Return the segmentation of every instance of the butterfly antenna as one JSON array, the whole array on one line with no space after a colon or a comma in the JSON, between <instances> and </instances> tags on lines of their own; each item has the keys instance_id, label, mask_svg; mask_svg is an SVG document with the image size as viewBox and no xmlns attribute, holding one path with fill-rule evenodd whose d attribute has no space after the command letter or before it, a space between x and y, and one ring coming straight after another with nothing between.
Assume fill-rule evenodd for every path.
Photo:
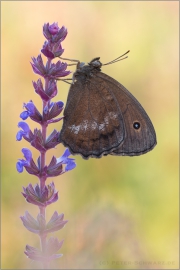
<instances>
[{"instance_id":1,"label":"butterfly antenna","mask_svg":"<svg viewBox=\"0 0 180 270\"><path fill-rule=\"evenodd\" d=\"M69 61L74 62L76 63L70 64L66 64L69 66L76 65L80 64L80 61L78 60L65 58L59 57L61 60Z\"/></svg>"},{"instance_id":2,"label":"butterfly antenna","mask_svg":"<svg viewBox=\"0 0 180 270\"><path fill-rule=\"evenodd\" d=\"M106 65L112 64L125 59L129 57L128 56L124 57L122 56L124 56L130 52L130 50L127 51L127 52L115 59L105 64L103 64L103 66ZM123 58L122 59L122 57L123 57Z\"/></svg>"}]
</instances>

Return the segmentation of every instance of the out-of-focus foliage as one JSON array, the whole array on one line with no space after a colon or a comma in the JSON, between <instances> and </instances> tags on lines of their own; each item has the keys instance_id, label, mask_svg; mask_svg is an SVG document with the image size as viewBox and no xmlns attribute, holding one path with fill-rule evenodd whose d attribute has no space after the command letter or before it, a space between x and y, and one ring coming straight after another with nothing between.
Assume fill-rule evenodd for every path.
<instances>
[{"instance_id":1,"label":"out-of-focus foliage","mask_svg":"<svg viewBox=\"0 0 180 270\"><path fill-rule=\"evenodd\" d=\"M63 212L69 221L64 229L59 232L58 238L66 240L61 250L64 255L53 267L66 269L178 269L178 104L179 47L178 24L178 8L179 2L171 1L49 1L3 1L1 6L2 36L1 113L2 134L1 151L2 160L1 169L2 244L1 249L2 256L1 269L38 269L38 264L30 262L23 253L26 244L39 247L39 239L25 229L19 217L27 210L35 217L38 213L36 207L25 202L21 194L22 186L37 182L36 178L26 173L18 174L15 169L15 164L18 158L22 158L21 147L29 147L26 141L16 142L15 135L18 130L17 125L23 102L27 102L32 99L37 106L41 110L40 100L34 92L31 81L39 78L33 73L29 62L32 56L36 57L39 53L44 40L42 29L44 22L58 22L59 26L64 25L68 28L68 35L63 44L65 51L62 57L77 59L86 62L99 55L104 63L113 59L130 49L129 58L113 65L103 67L103 71L122 83L141 103L150 117L156 129L158 143L154 150L144 155L137 157L117 157L107 156L99 160L93 159L86 161L80 157L76 156L77 168L66 174L54 180L60 195L60 200L47 208L47 220L51 217L53 211ZM59 81L59 100L66 101L68 85ZM49 161L52 155L60 156L65 149L60 145L54 150L49 151ZM31 128L38 126L28 121ZM34 151L35 160L38 153ZM55 123L53 127L60 128Z\"/></svg>"}]
</instances>

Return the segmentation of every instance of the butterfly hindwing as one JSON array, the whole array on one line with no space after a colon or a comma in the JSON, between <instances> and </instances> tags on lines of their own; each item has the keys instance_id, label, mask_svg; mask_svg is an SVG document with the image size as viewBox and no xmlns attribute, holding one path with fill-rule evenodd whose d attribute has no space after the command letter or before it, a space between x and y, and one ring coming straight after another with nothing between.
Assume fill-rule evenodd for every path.
<instances>
[{"instance_id":1,"label":"butterfly hindwing","mask_svg":"<svg viewBox=\"0 0 180 270\"><path fill-rule=\"evenodd\" d=\"M120 108L122 114L125 127L125 134L126 132L125 138L122 144L116 149L111 154L118 155L126 155L131 156L143 154L153 149L156 144L156 136L154 128L150 119L145 111L141 105L133 95L121 84L112 78L105 74L100 72L97 76L101 78L105 82L106 86L110 89L116 98ZM137 129L136 127L137 124Z\"/></svg>"}]
</instances>

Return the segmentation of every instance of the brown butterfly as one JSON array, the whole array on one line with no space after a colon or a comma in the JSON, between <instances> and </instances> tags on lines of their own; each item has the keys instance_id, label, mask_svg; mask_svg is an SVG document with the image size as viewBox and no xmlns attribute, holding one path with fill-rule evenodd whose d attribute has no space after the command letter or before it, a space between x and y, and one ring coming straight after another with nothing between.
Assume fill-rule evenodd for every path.
<instances>
[{"instance_id":1,"label":"brown butterfly","mask_svg":"<svg viewBox=\"0 0 180 270\"><path fill-rule=\"evenodd\" d=\"M92 60L88 65L78 62L76 71L73 76L73 83L70 87L66 105L64 112L64 117L62 129L60 135L60 141L69 149L72 154L79 154L85 159L92 157L99 158L104 155L137 156L146 153L154 148L156 144L156 136L154 128L150 119L141 105L131 93L120 83L109 76L101 72L101 66L103 65L100 61L100 56ZM111 64L123 59L122 57L130 51L104 65Z\"/></svg>"}]
</instances>

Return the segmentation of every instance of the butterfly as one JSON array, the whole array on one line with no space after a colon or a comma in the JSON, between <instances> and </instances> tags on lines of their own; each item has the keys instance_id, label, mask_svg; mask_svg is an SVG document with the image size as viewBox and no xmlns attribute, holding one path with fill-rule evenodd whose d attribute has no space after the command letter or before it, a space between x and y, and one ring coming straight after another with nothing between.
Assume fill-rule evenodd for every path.
<instances>
[{"instance_id":1,"label":"butterfly","mask_svg":"<svg viewBox=\"0 0 180 270\"><path fill-rule=\"evenodd\" d=\"M93 158L100 158L105 155L136 156L144 154L153 149L157 143L156 140L156 134L152 122L141 105L137 100L124 86L114 79L101 71L102 66L114 63L123 59L122 57L130 51L127 52L109 63L103 64L100 61L100 57L95 58L86 65L78 61L77 67L73 77L73 82L70 87L64 112L64 116L62 129L60 133L60 140L64 146L68 147L72 154L80 154L84 159Z\"/></svg>"}]
</instances>

